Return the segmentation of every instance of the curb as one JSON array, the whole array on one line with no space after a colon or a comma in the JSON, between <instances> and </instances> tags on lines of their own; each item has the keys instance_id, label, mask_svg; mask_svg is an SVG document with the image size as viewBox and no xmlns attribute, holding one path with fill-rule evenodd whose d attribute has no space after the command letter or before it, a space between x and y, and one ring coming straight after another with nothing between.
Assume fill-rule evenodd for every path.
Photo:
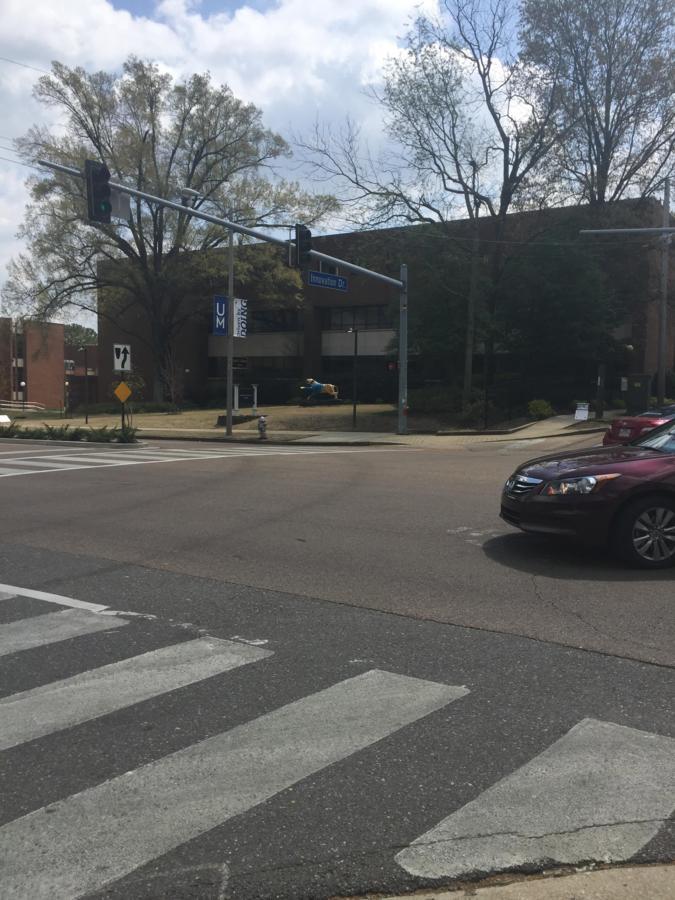
<instances>
[{"instance_id":1,"label":"curb","mask_svg":"<svg viewBox=\"0 0 675 900\"><path fill-rule=\"evenodd\" d=\"M441 430L430 433L439 436L465 436L502 435L507 435L519 432L525 429L533 427L537 423L533 422L529 422L522 425L509 429L489 429L477 431L478 430L452 430L454 431Z\"/></svg>"},{"instance_id":2,"label":"curb","mask_svg":"<svg viewBox=\"0 0 675 900\"><path fill-rule=\"evenodd\" d=\"M315 441L308 439L286 440L269 438L265 441L252 437L243 438L223 436L191 436L143 433L144 441L169 441L241 444L258 446L262 444L269 446L360 446L395 445L401 443L396 441L370 441L366 440L344 441Z\"/></svg>"},{"instance_id":3,"label":"curb","mask_svg":"<svg viewBox=\"0 0 675 900\"><path fill-rule=\"evenodd\" d=\"M0 437L0 443L13 444L18 446L36 443L47 446L65 446L75 448L90 447L107 447L119 449L136 449L147 442L143 440L133 443L122 443L111 441L103 442L87 441L83 440L79 441L72 440L70 441L50 440L43 438L12 438Z\"/></svg>"}]
</instances>

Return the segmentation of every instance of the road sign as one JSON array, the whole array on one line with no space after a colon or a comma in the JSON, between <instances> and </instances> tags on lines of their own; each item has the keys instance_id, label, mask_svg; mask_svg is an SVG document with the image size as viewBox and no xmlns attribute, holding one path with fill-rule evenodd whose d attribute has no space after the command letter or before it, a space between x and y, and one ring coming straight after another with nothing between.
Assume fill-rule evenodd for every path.
<instances>
[{"instance_id":1,"label":"road sign","mask_svg":"<svg viewBox=\"0 0 675 900\"><path fill-rule=\"evenodd\" d=\"M342 291L347 291L348 287L348 281L346 277L329 274L316 271L308 271L308 284L313 286L332 289Z\"/></svg>"},{"instance_id":2,"label":"road sign","mask_svg":"<svg viewBox=\"0 0 675 900\"><path fill-rule=\"evenodd\" d=\"M114 353L113 370L119 372L131 372L131 348L129 344L113 344Z\"/></svg>"},{"instance_id":3,"label":"road sign","mask_svg":"<svg viewBox=\"0 0 675 900\"><path fill-rule=\"evenodd\" d=\"M124 382L120 382L120 383L114 391L115 395L121 403L126 403L130 396L131 396L132 392L128 385Z\"/></svg>"}]
</instances>

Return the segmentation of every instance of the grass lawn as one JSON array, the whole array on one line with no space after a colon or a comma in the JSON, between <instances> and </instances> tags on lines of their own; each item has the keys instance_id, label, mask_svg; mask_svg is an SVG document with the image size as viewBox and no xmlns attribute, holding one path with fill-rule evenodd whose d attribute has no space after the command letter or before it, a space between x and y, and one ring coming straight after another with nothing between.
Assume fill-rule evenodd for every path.
<instances>
[{"instance_id":1,"label":"grass lawn","mask_svg":"<svg viewBox=\"0 0 675 900\"><path fill-rule=\"evenodd\" d=\"M335 407L321 406L311 408L285 405L259 407L259 413L268 416L268 431L295 431L304 432L327 431L350 431L352 427L352 405L345 403ZM176 414L168 413L141 413L133 415L131 424L142 431L189 431L216 430L217 417L225 414L225 409L220 408L188 410ZM388 404L364 404L358 406L356 427L358 431L391 432L395 431L397 419L396 407ZM94 427L120 425L121 415L97 414L89 416L89 424ZM68 418L45 416L43 420L53 424L84 426L84 415ZM235 432L257 432L257 419L235 425ZM43 421L39 415L32 415L24 419L19 419L18 424L37 426ZM241 410L246 414L250 414L250 410Z\"/></svg>"}]
</instances>

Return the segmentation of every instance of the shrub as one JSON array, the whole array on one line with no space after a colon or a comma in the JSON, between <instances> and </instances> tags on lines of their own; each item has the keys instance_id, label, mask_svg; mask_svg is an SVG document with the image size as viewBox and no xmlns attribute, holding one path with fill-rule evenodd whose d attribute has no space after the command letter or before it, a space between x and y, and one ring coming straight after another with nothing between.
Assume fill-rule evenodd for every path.
<instances>
[{"instance_id":1,"label":"shrub","mask_svg":"<svg viewBox=\"0 0 675 900\"><path fill-rule=\"evenodd\" d=\"M109 443L135 443L138 429L128 426L123 427L117 426L110 428L106 426L99 428L72 428L68 425L62 426L50 426L46 424L41 427L33 427L19 428L15 424L0 427L0 437L19 438L23 439L84 442L91 441Z\"/></svg>"},{"instance_id":2,"label":"shrub","mask_svg":"<svg viewBox=\"0 0 675 900\"><path fill-rule=\"evenodd\" d=\"M473 401L466 406L461 412L458 417L458 421L464 425L474 425L484 423L487 415L488 420L494 414L495 408L493 404L488 401L487 406L487 413L485 399L481 398Z\"/></svg>"},{"instance_id":3,"label":"shrub","mask_svg":"<svg viewBox=\"0 0 675 900\"><path fill-rule=\"evenodd\" d=\"M541 420L550 417L554 415L554 411L551 405L547 400L539 399L533 399L528 404L528 413L533 418Z\"/></svg>"}]
</instances>

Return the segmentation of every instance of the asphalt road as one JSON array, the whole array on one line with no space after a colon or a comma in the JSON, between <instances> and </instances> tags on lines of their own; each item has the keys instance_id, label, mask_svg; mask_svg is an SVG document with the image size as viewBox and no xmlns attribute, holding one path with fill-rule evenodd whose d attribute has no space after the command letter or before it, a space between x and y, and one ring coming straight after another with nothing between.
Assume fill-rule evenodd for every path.
<instances>
[{"instance_id":1,"label":"asphalt road","mask_svg":"<svg viewBox=\"0 0 675 900\"><path fill-rule=\"evenodd\" d=\"M672 859L675 837L667 821L675 804L673 573L637 574L598 554L512 532L497 517L499 489L518 461L556 447L551 440L540 443L501 441L444 451L390 448L236 452L188 445L162 443L161 450L82 450L0 447L0 498L0 737L1 855L6 862L3 895L14 898L96 896L111 898L314 898L411 888L508 869L536 869L550 861Z\"/></svg>"}]
</instances>

